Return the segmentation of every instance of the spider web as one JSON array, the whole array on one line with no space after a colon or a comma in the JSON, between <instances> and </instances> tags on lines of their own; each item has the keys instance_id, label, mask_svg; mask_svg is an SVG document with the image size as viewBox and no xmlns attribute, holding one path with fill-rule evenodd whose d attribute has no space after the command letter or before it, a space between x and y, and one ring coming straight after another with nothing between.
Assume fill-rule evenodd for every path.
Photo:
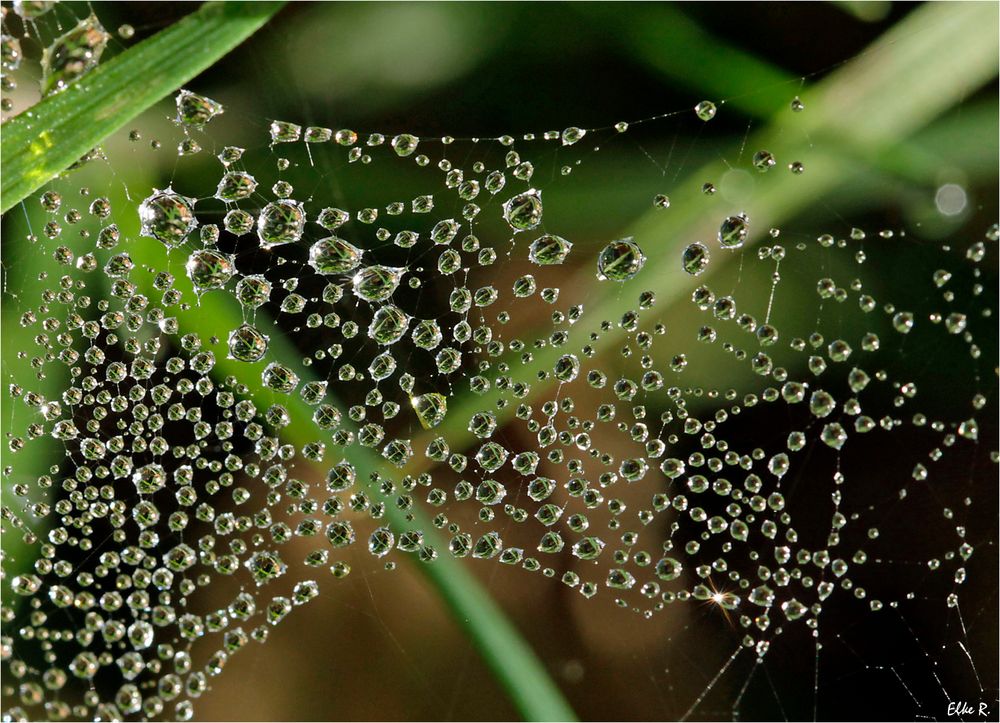
<instances>
[{"instance_id":1,"label":"spider web","mask_svg":"<svg viewBox=\"0 0 1000 723\"><path fill-rule=\"evenodd\" d=\"M720 130L732 99L604 125L476 138L325 128L310 117L276 119L188 95L162 105L4 217L4 375L8 388L4 482L4 699L11 718L191 718L244 669L266 689L276 660L314 655L295 646L332 614L369 622L436 718L453 715L470 676L468 651L440 682L419 638L400 641L394 616L412 614L391 591L412 589L397 564L434 565L441 556L467 557L500 599L543 599L552 612L523 607L523 628L572 692L585 679L605 701L579 694L581 717L664 718L977 717L981 701L995 712L996 427L996 228L990 206L942 237L933 224L900 224L892 208L863 208L857 220L845 218L808 184L836 172L813 135L806 78L790 84L779 144L765 148L749 124L736 145ZM86 17L62 4L27 24L26 44L47 45ZM965 202L954 184L937 190L942 214ZM309 716L342 717L336 702L318 695ZM577 221L577 208L600 206L598 223Z\"/></svg>"}]
</instances>

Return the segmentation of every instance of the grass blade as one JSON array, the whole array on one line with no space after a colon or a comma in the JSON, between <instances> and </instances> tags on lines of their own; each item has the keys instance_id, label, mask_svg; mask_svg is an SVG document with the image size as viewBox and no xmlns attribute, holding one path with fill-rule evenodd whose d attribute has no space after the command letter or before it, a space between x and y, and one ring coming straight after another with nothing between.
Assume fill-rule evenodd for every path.
<instances>
[{"instance_id":1,"label":"grass blade","mask_svg":"<svg viewBox=\"0 0 1000 723\"><path fill-rule=\"evenodd\" d=\"M208 2L192 14L103 64L62 92L49 97L3 124L0 145L4 165L0 191L0 212L5 212L80 158L109 135L122 127L139 114L213 64L259 28L282 6L282 2Z\"/></svg>"},{"instance_id":2,"label":"grass blade","mask_svg":"<svg viewBox=\"0 0 1000 723\"><path fill-rule=\"evenodd\" d=\"M627 14L610 4L586 3L574 6L576 11L591 19L595 24L609 29L608 35L618 43L622 51L631 55L677 84L710 99L726 98L728 103L752 117L767 118L800 82L798 77L729 43L728 39L709 33L679 6L666 3L643 3L632 6ZM740 73L733 73L732 68L740 68Z\"/></svg>"},{"instance_id":3,"label":"grass blade","mask_svg":"<svg viewBox=\"0 0 1000 723\"><path fill-rule=\"evenodd\" d=\"M809 158L809 172L801 176L782 173L753 202L754 231L759 239L765 229L778 225L886 159L898 164L898 144L997 75L997 5L983 3L923 5L874 43L872 47L819 83L800 92L810 108L795 125L802 130L793 137L783 131L792 112L783 100L770 125L748 139L747 148L768 148L784 159ZM669 214L649 211L625 233L640 239L674 239L669 243L647 245L647 275L642 288L656 292L662 314L736 255L719 255L703 276L692 277L683 272L678 261L681 250L690 241L714 237L719 220L705 214L699 200L703 179L720 177L727 167L719 160L699 168L677 184L678 190L670 194L674 210ZM417 435L412 444L420 449L434 436L444 436L457 448L474 440L466 425L472 414L489 406L491 401L467 392L449 400L449 414L433 435ZM522 365L515 355L506 359L512 381L530 384L532 399L550 393L550 388L533 380L537 369L550 369L567 348L581 348L586 342L586 330L579 324L571 328L565 348L548 346L535 352L533 365ZM615 319L634 306L634 298L606 285L595 289L588 314L597 319ZM589 266L564 285L569 289L593 287L595 270ZM621 341L622 328L617 327L592 344L599 352L612 348ZM420 472L428 461L416 457L407 472ZM495 412L503 423L514 412L511 406ZM523 332L522 338L545 337L542 330ZM947 65L934 59L949 57Z\"/></svg>"}]
</instances>

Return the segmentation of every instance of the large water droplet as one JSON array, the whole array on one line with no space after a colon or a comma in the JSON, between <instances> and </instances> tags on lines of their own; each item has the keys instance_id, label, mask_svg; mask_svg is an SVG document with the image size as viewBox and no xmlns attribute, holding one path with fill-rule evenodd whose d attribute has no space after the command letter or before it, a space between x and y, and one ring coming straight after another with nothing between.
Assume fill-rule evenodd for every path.
<instances>
[{"instance_id":1,"label":"large water droplet","mask_svg":"<svg viewBox=\"0 0 1000 723\"><path fill-rule=\"evenodd\" d=\"M263 208L257 220L258 234L262 248L267 249L280 245L296 242L301 238L306 218L302 204L294 200L282 199L268 204Z\"/></svg>"},{"instance_id":2,"label":"large water droplet","mask_svg":"<svg viewBox=\"0 0 1000 723\"><path fill-rule=\"evenodd\" d=\"M562 132L561 137L562 145L567 146L572 145L581 140L586 135L587 130L576 127L568 127Z\"/></svg>"},{"instance_id":3,"label":"large water droplet","mask_svg":"<svg viewBox=\"0 0 1000 723\"><path fill-rule=\"evenodd\" d=\"M406 332L410 318L396 306L390 304L381 307L376 311L368 328L368 336L381 345L390 345L399 340Z\"/></svg>"},{"instance_id":4,"label":"large water droplet","mask_svg":"<svg viewBox=\"0 0 1000 723\"><path fill-rule=\"evenodd\" d=\"M747 240L749 229L749 219L746 214L741 213L726 218L720 226L718 234L718 239L721 245L725 248L739 248Z\"/></svg>"},{"instance_id":5,"label":"large water droplet","mask_svg":"<svg viewBox=\"0 0 1000 723\"><path fill-rule=\"evenodd\" d=\"M646 257L636 243L630 237L613 241L606 245L598 257L598 278L602 280L609 280L621 282L634 278L643 267Z\"/></svg>"},{"instance_id":6,"label":"large water droplet","mask_svg":"<svg viewBox=\"0 0 1000 723\"><path fill-rule=\"evenodd\" d=\"M503 209L504 218L515 231L529 230L535 228L541 222L543 209L541 198L541 192L535 189L531 189L511 198L504 204Z\"/></svg>"},{"instance_id":7,"label":"large water droplet","mask_svg":"<svg viewBox=\"0 0 1000 723\"><path fill-rule=\"evenodd\" d=\"M257 186L256 180L250 174L243 172L228 172L220 179L215 196L217 199L230 202L244 199L250 196L255 190Z\"/></svg>"},{"instance_id":8,"label":"large water droplet","mask_svg":"<svg viewBox=\"0 0 1000 723\"><path fill-rule=\"evenodd\" d=\"M398 156L403 157L411 155L416 149L419 143L419 139L415 136L403 133L394 137L391 142L392 147Z\"/></svg>"},{"instance_id":9,"label":"large water droplet","mask_svg":"<svg viewBox=\"0 0 1000 723\"><path fill-rule=\"evenodd\" d=\"M65 89L67 85L85 74L97 65L110 37L95 16L91 14L66 33L56 39L43 53L41 61L42 69L41 91L43 96Z\"/></svg>"},{"instance_id":10,"label":"large water droplet","mask_svg":"<svg viewBox=\"0 0 1000 723\"><path fill-rule=\"evenodd\" d=\"M192 211L196 200L179 195L169 188L163 191L156 190L139 205L139 212L142 235L158 239L169 247L174 247L180 244L184 238L199 224Z\"/></svg>"},{"instance_id":11,"label":"large water droplet","mask_svg":"<svg viewBox=\"0 0 1000 723\"><path fill-rule=\"evenodd\" d=\"M346 241L336 236L332 236L318 241L311 246L309 256L309 264L317 273L326 275L346 273L355 269L361 262L363 251Z\"/></svg>"},{"instance_id":12,"label":"large water droplet","mask_svg":"<svg viewBox=\"0 0 1000 723\"><path fill-rule=\"evenodd\" d=\"M137 490L141 494L151 494L161 489L166 485L167 479L167 474L163 467L156 463L150 463L136 470L132 478Z\"/></svg>"},{"instance_id":13,"label":"large water droplet","mask_svg":"<svg viewBox=\"0 0 1000 723\"><path fill-rule=\"evenodd\" d=\"M379 265L373 265L361 270L352 278L353 293L360 298L370 302L383 301L391 297L398 286L406 269L390 267Z\"/></svg>"},{"instance_id":14,"label":"large water droplet","mask_svg":"<svg viewBox=\"0 0 1000 723\"><path fill-rule=\"evenodd\" d=\"M258 361L263 358L268 348L268 337L249 324L244 324L237 329L230 332L228 340L229 358L250 363Z\"/></svg>"},{"instance_id":15,"label":"large water droplet","mask_svg":"<svg viewBox=\"0 0 1000 723\"><path fill-rule=\"evenodd\" d=\"M431 429L443 421L447 412L447 399L442 394L431 392L410 398L410 403L423 429Z\"/></svg>"},{"instance_id":16,"label":"large water droplet","mask_svg":"<svg viewBox=\"0 0 1000 723\"><path fill-rule=\"evenodd\" d=\"M176 97L176 104L177 112L176 121L181 124L196 128L201 128L215 117L223 113L224 109L221 104L213 100L186 90L181 90Z\"/></svg>"},{"instance_id":17,"label":"large water droplet","mask_svg":"<svg viewBox=\"0 0 1000 723\"><path fill-rule=\"evenodd\" d=\"M244 308L251 309L257 309L269 300L271 289L271 284L264 276L258 275L250 275L240 279L236 286L235 292L237 299Z\"/></svg>"},{"instance_id":18,"label":"large water droplet","mask_svg":"<svg viewBox=\"0 0 1000 723\"><path fill-rule=\"evenodd\" d=\"M299 378L291 369L277 362L271 362L264 370L261 377L264 385L268 388L281 393L291 393L298 386Z\"/></svg>"},{"instance_id":19,"label":"large water droplet","mask_svg":"<svg viewBox=\"0 0 1000 723\"><path fill-rule=\"evenodd\" d=\"M233 257L211 249L201 249L190 254L185 268L197 291L201 292L209 290L222 288L232 277L236 271Z\"/></svg>"},{"instance_id":20,"label":"large water droplet","mask_svg":"<svg viewBox=\"0 0 1000 723\"><path fill-rule=\"evenodd\" d=\"M569 254L573 244L562 237L551 234L545 234L532 242L529 248L529 260L538 265L554 265L561 264Z\"/></svg>"}]
</instances>

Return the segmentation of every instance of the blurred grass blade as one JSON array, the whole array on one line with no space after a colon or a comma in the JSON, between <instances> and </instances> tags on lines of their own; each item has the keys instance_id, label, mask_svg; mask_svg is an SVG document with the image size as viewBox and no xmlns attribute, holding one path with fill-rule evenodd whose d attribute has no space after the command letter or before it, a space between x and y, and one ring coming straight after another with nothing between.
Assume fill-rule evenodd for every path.
<instances>
[{"instance_id":1,"label":"blurred grass blade","mask_svg":"<svg viewBox=\"0 0 1000 723\"><path fill-rule=\"evenodd\" d=\"M56 399L69 382L68 369L62 365L52 365L43 376L33 367L31 356L22 352L34 347L37 329L20 324L20 317L28 307L23 300L39 298L45 286L42 280L48 275L55 277L60 275L60 268L51 255L29 247L26 237L33 224L38 228L44 224L42 209L38 207L30 214L26 212L5 225L5 257L18 259L5 273L4 285L19 288L17 297L5 291L0 316L0 363L5 393L0 396L0 415L5 421L5 430L25 429L39 419L37 411L11 392L10 387L32 380L30 389L48 400ZM62 452L61 443L48 434L31 440L17 453L18 475L4 475L2 479L2 497L9 506L14 499L30 504L51 502L51 490L30 484L28 495L20 497L13 490L14 486L48 473L53 461ZM25 514L20 516L23 527L5 527L0 540L4 557L4 572L10 576L27 573L35 561L36 551L24 538L28 535L45 537L47 519ZM27 597L10 601L20 610L27 601ZM8 448L3 451L5 459L15 454Z\"/></svg>"},{"instance_id":2,"label":"blurred grass blade","mask_svg":"<svg viewBox=\"0 0 1000 723\"><path fill-rule=\"evenodd\" d=\"M892 3L888 0L833 0L832 5L863 22L878 22L886 19L892 10Z\"/></svg>"},{"instance_id":3,"label":"blurred grass blade","mask_svg":"<svg viewBox=\"0 0 1000 723\"><path fill-rule=\"evenodd\" d=\"M751 234L759 237L873 167L926 124L996 76L998 5L989 3L950 4L934 3L919 7L877 40L872 47L819 83L801 90L809 109L792 121L786 97L775 111L770 125L748 139L746 148L767 148L783 159L808 159L809 171L801 176L785 173L771 177L766 189L753 197ZM673 239L667 243L644 244L647 257L642 288L655 292L661 316L718 270L739 254L720 254L697 281L680 268L680 250L692 241L714 237L720 219L703 211L701 186L706 178L720 178L729 166L721 160L700 167L679 182L670 196L674 210L669 215L650 210L623 234L641 239ZM588 313L593 319L617 319L634 307L637 294L621 294L618 285L594 284L595 268L588 265L564 285L568 289L591 289ZM506 358L512 381L530 384L532 399L548 393L550 388L534 380L538 369L549 369L567 349L587 344L587 329L579 324L570 328L568 341L561 347L550 345L535 351L533 365L521 365L517 355ZM474 441L466 426L471 415L489 405L488 399L465 392L449 402L449 414L433 435L417 435L412 444L421 449L432 436L445 436L455 448ZM590 344L600 352L615 347L625 332L619 325ZM416 473L428 462L416 457L407 471ZM501 422L513 414L512 405L495 413ZM543 329L525 332L521 338L546 337Z\"/></svg>"},{"instance_id":4,"label":"blurred grass blade","mask_svg":"<svg viewBox=\"0 0 1000 723\"><path fill-rule=\"evenodd\" d=\"M122 127L139 114L213 64L264 24L284 4L280 2L208 2L192 14L103 64L61 92L51 96L3 124L0 145L4 170L0 184L0 212L4 213L79 159L109 135Z\"/></svg>"},{"instance_id":5,"label":"blurred grass blade","mask_svg":"<svg viewBox=\"0 0 1000 723\"><path fill-rule=\"evenodd\" d=\"M577 10L605 27L614 28L613 37L623 50L672 81L710 99L725 99L726 106L756 119L770 119L778 108L788 103L790 94L804 86L805 80L768 61L734 46L728 37L707 31L676 5L650 4L636 10L637 16L628 16L597 2L577 6ZM903 140L879 153L875 160L881 169L911 181L927 182L937 177L938 166L919 149ZM849 12L888 13L890 3L868 2L836 3ZM859 16L861 20L874 22L883 18ZM892 42L890 34L879 42ZM851 153L860 152L855 148L844 148ZM734 67L741 69L737 75L731 71Z\"/></svg>"},{"instance_id":6,"label":"blurred grass blade","mask_svg":"<svg viewBox=\"0 0 1000 723\"><path fill-rule=\"evenodd\" d=\"M449 608L453 618L465 631L526 720L576 720L575 715L544 667L497 604L462 563L447 552L447 543L437 534L429 518L417 507L404 511L397 507L393 498L382 493L378 485L371 485L365 492L385 503L385 517L397 533L421 529L427 544L442 552L432 563L417 563ZM176 317L182 333L195 333L204 339L217 335L219 329L235 329L243 322L242 309L231 294L209 293L201 298L199 305L177 311ZM302 355L279 328L258 312L255 325L270 338L268 358L292 368L303 383L319 380L312 370L301 363ZM227 359L224 353L217 353L213 374L221 379L231 375L248 387L247 396L263 409L274 402L273 393L260 384L260 366ZM316 440L317 428L310 422L313 410L298 394L292 394L281 400L290 412L290 423L282 429L283 438L299 447ZM156 241L140 237L133 245L131 255L137 265L155 269L168 269L171 265L166 249ZM387 462L367 448L352 445L337 449L359 470L359 480L367 476L360 473L383 468ZM175 287L190 298L194 291L182 271L176 275ZM143 293L153 293L151 278L144 276L141 281Z\"/></svg>"},{"instance_id":7,"label":"blurred grass blade","mask_svg":"<svg viewBox=\"0 0 1000 723\"><path fill-rule=\"evenodd\" d=\"M725 98L727 103L754 117L767 118L801 81L789 72L730 44L726 38L709 33L677 5L666 3L644 3L630 6L630 13L623 13L611 3L583 3L572 7L602 27L608 28L608 35L619 43L623 51L632 55L674 82L710 99L717 100Z\"/></svg>"}]
</instances>

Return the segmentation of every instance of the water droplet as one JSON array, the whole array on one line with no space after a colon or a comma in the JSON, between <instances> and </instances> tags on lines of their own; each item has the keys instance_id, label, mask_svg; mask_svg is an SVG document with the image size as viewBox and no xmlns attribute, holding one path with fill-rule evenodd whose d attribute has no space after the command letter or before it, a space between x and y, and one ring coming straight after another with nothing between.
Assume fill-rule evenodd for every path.
<instances>
[{"instance_id":1,"label":"water droplet","mask_svg":"<svg viewBox=\"0 0 1000 723\"><path fill-rule=\"evenodd\" d=\"M272 362L263 371L261 377L264 386L277 392L287 394L292 392L298 386L299 378L291 369L277 362Z\"/></svg>"},{"instance_id":2,"label":"water droplet","mask_svg":"<svg viewBox=\"0 0 1000 723\"><path fill-rule=\"evenodd\" d=\"M966 315L958 312L953 312L946 317L944 322L947 330L950 334L960 334L967 328L967 319Z\"/></svg>"},{"instance_id":3,"label":"water droplet","mask_svg":"<svg viewBox=\"0 0 1000 723\"><path fill-rule=\"evenodd\" d=\"M155 493L164 487L167 482L167 474L163 467L156 463L150 463L136 470L132 476L132 480L139 494L147 495Z\"/></svg>"},{"instance_id":4,"label":"water droplet","mask_svg":"<svg viewBox=\"0 0 1000 723\"><path fill-rule=\"evenodd\" d=\"M384 346L392 344L400 340L407 330L410 318L396 306L389 304L379 308L372 317L368 330L368 336L379 344Z\"/></svg>"},{"instance_id":5,"label":"water droplet","mask_svg":"<svg viewBox=\"0 0 1000 723\"><path fill-rule=\"evenodd\" d=\"M269 127L272 144L294 142L300 139L302 130L300 125L284 121L274 120Z\"/></svg>"},{"instance_id":6,"label":"water droplet","mask_svg":"<svg viewBox=\"0 0 1000 723\"><path fill-rule=\"evenodd\" d=\"M979 436L979 426L975 418L971 418L960 423L958 427L958 432L959 436L973 441L977 441Z\"/></svg>"},{"instance_id":7,"label":"water droplet","mask_svg":"<svg viewBox=\"0 0 1000 723\"><path fill-rule=\"evenodd\" d=\"M266 551L259 551L255 553L247 560L246 565L257 585L260 586L284 574L287 567L276 552L268 550Z\"/></svg>"},{"instance_id":8,"label":"water droplet","mask_svg":"<svg viewBox=\"0 0 1000 723\"><path fill-rule=\"evenodd\" d=\"M447 399L442 394L431 392L410 398L410 403L423 429L430 429L440 424L445 418L447 411Z\"/></svg>"},{"instance_id":9,"label":"water droplet","mask_svg":"<svg viewBox=\"0 0 1000 723\"><path fill-rule=\"evenodd\" d=\"M13 5L14 12L23 19L30 20L41 16L50 11L56 4L56 0L14 0Z\"/></svg>"},{"instance_id":10,"label":"water droplet","mask_svg":"<svg viewBox=\"0 0 1000 723\"><path fill-rule=\"evenodd\" d=\"M244 152L243 148L232 146L227 146L218 154L218 158L223 165L227 167L238 161L242 158Z\"/></svg>"},{"instance_id":11,"label":"water droplet","mask_svg":"<svg viewBox=\"0 0 1000 723\"><path fill-rule=\"evenodd\" d=\"M198 224L193 211L195 200L180 195L169 189L162 191L156 190L139 205L139 213L142 235L160 240L169 247L174 247L180 244L185 238Z\"/></svg>"},{"instance_id":12,"label":"water droplet","mask_svg":"<svg viewBox=\"0 0 1000 723\"><path fill-rule=\"evenodd\" d=\"M391 551L395 543L395 535L388 527L379 527L371 534L368 544L368 549L371 554L377 557L383 557Z\"/></svg>"},{"instance_id":13,"label":"water droplet","mask_svg":"<svg viewBox=\"0 0 1000 723\"><path fill-rule=\"evenodd\" d=\"M245 324L230 332L228 339L229 358L250 363L258 361L266 354L268 347L268 337L252 326Z\"/></svg>"},{"instance_id":14,"label":"water droplet","mask_svg":"<svg viewBox=\"0 0 1000 723\"><path fill-rule=\"evenodd\" d=\"M477 463L487 472L494 472L500 468L505 462L509 453L505 448L495 442L487 442L478 451L475 458Z\"/></svg>"},{"instance_id":15,"label":"water droplet","mask_svg":"<svg viewBox=\"0 0 1000 723\"><path fill-rule=\"evenodd\" d=\"M620 282L628 281L636 276L643 267L646 257L636 243L631 237L613 241L606 245L598 257L598 278L602 280L610 280Z\"/></svg>"},{"instance_id":16,"label":"water droplet","mask_svg":"<svg viewBox=\"0 0 1000 723\"><path fill-rule=\"evenodd\" d=\"M236 271L233 257L211 249L203 249L191 253L185 267L188 276L199 293L209 290L222 288L232 277Z\"/></svg>"},{"instance_id":17,"label":"water droplet","mask_svg":"<svg viewBox=\"0 0 1000 723\"><path fill-rule=\"evenodd\" d=\"M301 238L306 218L302 204L293 200L282 199L268 204L263 208L257 220L258 237L261 243L261 248L269 249L279 245L297 242Z\"/></svg>"},{"instance_id":18,"label":"water droplet","mask_svg":"<svg viewBox=\"0 0 1000 723\"><path fill-rule=\"evenodd\" d=\"M738 248L742 246L748 237L749 225L749 219L745 213L741 213L736 215L727 217L720 226L718 237L721 246L725 248Z\"/></svg>"},{"instance_id":19,"label":"water droplet","mask_svg":"<svg viewBox=\"0 0 1000 723\"><path fill-rule=\"evenodd\" d=\"M915 321L914 316L911 312L897 312L892 319L892 323L895 329L900 333L906 334L910 332L914 326Z\"/></svg>"},{"instance_id":20,"label":"water droplet","mask_svg":"<svg viewBox=\"0 0 1000 723\"><path fill-rule=\"evenodd\" d=\"M586 135L587 130L575 127L568 127L561 133L561 142L563 146L573 145L580 140Z\"/></svg>"},{"instance_id":21,"label":"water droplet","mask_svg":"<svg viewBox=\"0 0 1000 723\"><path fill-rule=\"evenodd\" d=\"M391 140L391 145L396 154L401 157L407 157L414 153L419 143L419 139L415 136L403 133L396 136Z\"/></svg>"},{"instance_id":22,"label":"water droplet","mask_svg":"<svg viewBox=\"0 0 1000 723\"><path fill-rule=\"evenodd\" d=\"M336 236L332 236L315 242L311 247L309 254L309 264L318 274L329 275L346 273L352 271L360 265L363 251L346 241Z\"/></svg>"},{"instance_id":23,"label":"water droplet","mask_svg":"<svg viewBox=\"0 0 1000 723\"><path fill-rule=\"evenodd\" d=\"M694 109L697 116L700 119L707 122L715 117L717 110L716 106L713 102L705 100L698 103Z\"/></svg>"},{"instance_id":24,"label":"water droplet","mask_svg":"<svg viewBox=\"0 0 1000 723\"><path fill-rule=\"evenodd\" d=\"M551 234L545 234L532 242L529 248L529 260L533 263L539 265L554 265L563 263L571 251L572 243L559 236Z\"/></svg>"},{"instance_id":25,"label":"water droplet","mask_svg":"<svg viewBox=\"0 0 1000 723\"><path fill-rule=\"evenodd\" d=\"M511 198L503 205L503 212L504 218L515 231L529 230L538 226L541 221L543 208L541 198L541 192L535 189L529 190Z\"/></svg>"},{"instance_id":26,"label":"water droplet","mask_svg":"<svg viewBox=\"0 0 1000 723\"><path fill-rule=\"evenodd\" d=\"M0 36L0 66L6 71L14 71L19 68L22 58L22 51L19 39L5 33Z\"/></svg>"},{"instance_id":27,"label":"water droplet","mask_svg":"<svg viewBox=\"0 0 1000 723\"><path fill-rule=\"evenodd\" d=\"M257 184L253 176L244 172L228 172L220 179L215 196L219 200L231 202L241 200L249 197L256 190Z\"/></svg>"},{"instance_id":28,"label":"water droplet","mask_svg":"<svg viewBox=\"0 0 1000 723\"><path fill-rule=\"evenodd\" d=\"M684 251L682 255L682 266L685 271L692 275L699 275L704 272L708 265L710 257L709 251L707 247L700 243L691 243Z\"/></svg>"},{"instance_id":29,"label":"water droplet","mask_svg":"<svg viewBox=\"0 0 1000 723\"><path fill-rule=\"evenodd\" d=\"M352 286L354 294L358 297L370 302L383 301L391 297L397 288L406 270L404 267L398 268L376 265L362 269L352 277Z\"/></svg>"},{"instance_id":30,"label":"water droplet","mask_svg":"<svg viewBox=\"0 0 1000 723\"><path fill-rule=\"evenodd\" d=\"M236 286L235 293L237 299L243 307L252 310L258 308L268 301L271 293L271 284L263 275L249 275L240 279Z\"/></svg>"},{"instance_id":31,"label":"water droplet","mask_svg":"<svg viewBox=\"0 0 1000 723\"><path fill-rule=\"evenodd\" d=\"M600 556L606 544L599 537L584 537L573 545L571 549L572 554L582 560L595 560Z\"/></svg>"},{"instance_id":32,"label":"water droplet","mask_svg":"<svg viewBox=\"0 0 1000 723\"><path fill-rule=\"evenodd\" d=\"M824 426L821 433L821 438L824 443L833 448L839 450L842 448L847 439L847 434L843 427L837 423L831 423Z\"/></svg>"},{"instance_id":33,"label":"water droplet","mask_svg":"<svg viewBox=\"0 0 1000 723\"><path fill-rule=\"evenodd\" d=\"M97 65L110 37L92 13L67 32L58 38L44 50L41 61L42 71L41 91L43 96L63 90L71 83L85 74Z\"/></svg>"},{"instance_id":34,"label":"water droplet","mask_svg":"<svg viewBox=\"0 0 1000 723\"><path fill-rule=\"evenodd\" d=\"M333 132L332 129L321 127L310 126L305 129L303 140L307 143L325 143L330 141L333 136Z\"/></svg>"},{"instance_id":35,"label":"water droplet","mask_svg":"<svg viewBox=\"0 0 1000 723\"><path fill-rule=\"evenodd\" d=\"M580 361L575 355L567 354L559 358L555 364L553 371L555 378L562 382L571 382L576 379L579 374L581 367Z\"/></svg>"},{"instance_id":36,"label":"water droplet","mask_svg":"<svg viewBox=\"0 0 1000 723\"><path fill-rule=\"evenodd\" d=\"M176 122L194 128L202 128L215 117L223 113L224 109L221 104L213 100L186 90L181 90L176 97L176 107L177 111Z\"/></svg>"}]
</instances>

